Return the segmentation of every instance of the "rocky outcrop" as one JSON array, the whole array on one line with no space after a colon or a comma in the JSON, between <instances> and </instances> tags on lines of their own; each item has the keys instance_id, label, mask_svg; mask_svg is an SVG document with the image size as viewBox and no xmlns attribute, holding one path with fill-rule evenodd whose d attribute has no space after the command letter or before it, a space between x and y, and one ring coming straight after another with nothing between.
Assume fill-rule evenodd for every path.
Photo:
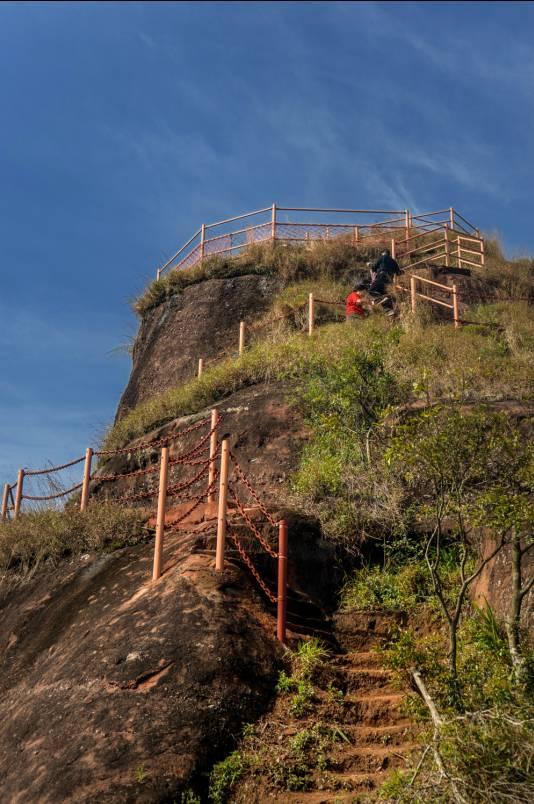
<instances>
[{"instance_id":1,"label":"rocky outcrop","mask_svg":"<svg viewBox=\"0 0 534 804\"><path fill-rule=\"evenodd\" d=\"M130 378L119 404L116 419L122 418L126 412L155 394L188 380L196 375L198 358L209 360L238 350L239 322L244 319L252 320L269 308L274 295L282 284L279 278L256 275L246 275L232 278L207 280L188 287L165 302L147 312L142 319L133 350L133 364Z\"/></svg>"},{"instance_id":2,"label":"rocky outcrop","mask_svg":"<svg viewBox=\"0 0 534 804\"><path fill-rule=\"evenodd\" d=\"M150 582L152 545L142 545L110 555L89 557L61 567L0 603L0 694L2 702L0 729L0 786L4 802L154 802L178 800L180 792L228 748L228 740L264 710L273 692L281 648L274 638L274 621L266 615L246 575L235 567L216 574L210 557L182 554L166 545L166 571L158 583Z\"/></svg>"}]
</instances>

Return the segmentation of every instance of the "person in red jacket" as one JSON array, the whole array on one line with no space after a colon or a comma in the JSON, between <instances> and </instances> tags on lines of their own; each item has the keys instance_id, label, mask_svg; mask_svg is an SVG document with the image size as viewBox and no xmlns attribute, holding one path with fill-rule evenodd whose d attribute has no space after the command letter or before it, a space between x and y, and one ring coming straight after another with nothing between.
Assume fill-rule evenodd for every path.
<instances>
[{"instance_id":1,"label":"person in red jacket","mask_svg":"<svg viewBox=\"0 0 534 804\"><path fill-rule=\"evenodd\" d=\"M361 291L364 290L364 286L361 284L355 286L351 293L347 297L345 302L346 314L346 321L357 320L357 318L363 318L368 314L367 311L363 305L363 296Z\"/></svg>"}]
</instances>

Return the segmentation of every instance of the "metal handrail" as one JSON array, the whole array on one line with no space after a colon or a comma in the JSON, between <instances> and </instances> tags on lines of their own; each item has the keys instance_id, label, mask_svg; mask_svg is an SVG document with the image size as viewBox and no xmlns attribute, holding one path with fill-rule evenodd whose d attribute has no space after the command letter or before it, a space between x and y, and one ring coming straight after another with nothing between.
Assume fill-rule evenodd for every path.
<instances>
[{"instance_id":1,"label":"metal handrail","mask_svg":"<svg viewBox=\"0 0 534 804\"><path fill-rule=\"evenodd\" d=\"M268 239L291 242L302 240L288 232L286 236L277 237L277 232L283 232L282 227L293 227L307 230L315 236L306 239L317 239L320 230L330 230L340 235L343 230L354 230L356 242L370 236L377 230L385 232L397 229L405 230L407 237L399 239L398 248L432 231L436 231L445 226L449 226L449 231L473 236L471 232L466 232L460 221L461 220L475 232L479 232L467 220L452 208L411 216L409 210L370 210L338 208L284 207L274 205L204 225L166 262L157 271L157 279L171 267L175 269L192 267L205 258L238 250L248 244L243 242L233 245L232 237L243 235L261 230L266 231L271 227L270 237L251 237L251 242L262 242ZM373 222L349 222L287 221L277 220L277 212L291 212L399 216ZM271 212L270 218L258 224L206 238L206 233L214 228L249 218ZM229 238L230 246L223 249L214 249L209 245L218 241L223 242ZM410 228L418 228L424 230L408 238ZM435 220L436 216L442 215L450 212L449 220ZM451 225L455 220L458 216L458 231ZM406 257L419 249L404 253ZM196 239L196 244L189 249Z\"/></svg>"}]
</instances>

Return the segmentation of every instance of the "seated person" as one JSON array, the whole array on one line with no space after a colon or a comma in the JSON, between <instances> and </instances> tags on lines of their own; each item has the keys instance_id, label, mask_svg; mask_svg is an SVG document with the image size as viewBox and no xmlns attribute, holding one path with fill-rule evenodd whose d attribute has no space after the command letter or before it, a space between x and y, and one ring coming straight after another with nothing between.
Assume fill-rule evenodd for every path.
<instances>
[{"instance_id":1,"label":"seated person","mask_svg":"<svg viewBox=\"0 0 534 804\"><path fill-rule=\"evenodd\" d=\"M346 319L347 321L365 317L368 313L368 312L362 303L363 299L362 291L366 289L365 283L358 283L347 297L345 302L346 314Z\"/></svg>"}]
</instances>

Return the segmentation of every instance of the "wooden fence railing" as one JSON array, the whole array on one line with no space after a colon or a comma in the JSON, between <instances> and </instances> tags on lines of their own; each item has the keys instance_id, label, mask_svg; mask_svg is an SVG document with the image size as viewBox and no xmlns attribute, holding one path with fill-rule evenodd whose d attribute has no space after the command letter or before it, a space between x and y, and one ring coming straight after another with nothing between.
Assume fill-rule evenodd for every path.
<instances>
[{"instance_id":1,"label":"wooden fence railing","mask_svg":"<svg viewBox=\"0 0 534 804\"><path fill-rule=\"evenodd\" d=\"M480 240L480 232L452 207L434 212L413 216L409 210L369 210L318 208L296 208L282 207L274 204L268 207L209 224L203 224L195 233L173 256L157 269L157 279L170 270L183 270L199 264L207 257L214 256L235 255L249 244L279 241L290 243L308 243L319 240L328 240L343 236L356 245L367 238L382 234L398 234L398 238L408 239L412 230L425 233L443 229L445 225L458 234Z\"/></svg>"}]
</instances>

